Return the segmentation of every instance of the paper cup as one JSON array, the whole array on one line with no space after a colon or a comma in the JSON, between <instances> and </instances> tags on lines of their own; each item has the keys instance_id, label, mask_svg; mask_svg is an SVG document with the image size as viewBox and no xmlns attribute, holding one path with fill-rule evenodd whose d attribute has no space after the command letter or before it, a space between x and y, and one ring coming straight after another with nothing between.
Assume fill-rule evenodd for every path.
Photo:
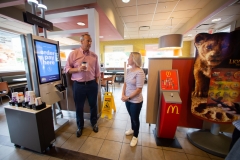
<instances>
[{"instance_id":1,"label":"paper cup","mask_svg":"<svg viewBox=\"0 0 240 160\"><path fill-rule=\"evenodd\" d=\"M17 102L18 100L18 92L13 92L12 95L12 102Z\"/></svg>"},{"instance_id":2,"label":"paper cup","mask_svg":"<svg viewBox=\"0 0 240 160\"><path fill-rule=\"evenodd\" d=\"M35 100L35 105L38 106L42 104L41 97L36 97Z\"/></svg>"}]
</instances>

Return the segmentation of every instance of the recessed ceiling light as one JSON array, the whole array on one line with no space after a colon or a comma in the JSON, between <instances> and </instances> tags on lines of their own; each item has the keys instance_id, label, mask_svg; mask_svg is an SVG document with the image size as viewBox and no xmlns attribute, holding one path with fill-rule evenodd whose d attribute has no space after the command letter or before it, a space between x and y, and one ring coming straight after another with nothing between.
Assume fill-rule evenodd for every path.
<instances>
[{"instance_id":1,"label":"recessed ceiling light","mask_svg":"<svg viewBox=\"0 0 240 160\"><path fill-rule=\"evenodd\" d=\"M81 22L76 23L81 26L85 26L85 23Z\"/></svg>"},{"instance_id":2,"label":"recessed ceiling light","mask_svg":"<svg viewBox=\"0 0 240 160\"><path fill-rule=\"evenodd\" d=\"M189 34L186 36L191 37L192 37L192 34Z\"/></svg>"},{"instance_id":3,"label":"recessed ceiling light","mask_svg":"<svg viewBox=\"0 0 240 160\"><path fill-rule=\"evenodd\" d=\"M221 18L215 18L217 19L213 19L212 22L217 22L221 20Z\"/></svg>"},{"instance_id":4,"label":"recessed ceiling light","mask_svg":"<svg viewBox=\"0 0 240 160\"><path fill-rule=\"evenodd\" d=\"M104 38L104 36L99 36L99 38Z\"/></svg>"},{"instance_id":5,"label":"recessed ceiling light","mask_svg":"<svg viewBox=\"0 0 240 160\"><path fill-rule=\"evenodd\" d=\"M122 0L122 2L127 3L131 0Z\"/></svg>"}]
</instances>

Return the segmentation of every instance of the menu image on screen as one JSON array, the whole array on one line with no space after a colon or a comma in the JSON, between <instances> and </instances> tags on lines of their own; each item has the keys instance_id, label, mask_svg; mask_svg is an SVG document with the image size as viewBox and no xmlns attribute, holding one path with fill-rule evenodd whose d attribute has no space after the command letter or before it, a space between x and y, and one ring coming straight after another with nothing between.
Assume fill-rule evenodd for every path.
<instances>
[{"instance_id":1,"label":"menu image on screen","mask_svg":"<svg viewBox=\"0 0 240 160\"><path fill-rule=\"evenodd\" d=\"M42 84L46 83L60 80L59 60L58 55L58 49L57 44L50 43L37 40L35 40L34 39L36 52L37 66L39 74L39 80L40 84Z\"/></svg>"}]
</instances>

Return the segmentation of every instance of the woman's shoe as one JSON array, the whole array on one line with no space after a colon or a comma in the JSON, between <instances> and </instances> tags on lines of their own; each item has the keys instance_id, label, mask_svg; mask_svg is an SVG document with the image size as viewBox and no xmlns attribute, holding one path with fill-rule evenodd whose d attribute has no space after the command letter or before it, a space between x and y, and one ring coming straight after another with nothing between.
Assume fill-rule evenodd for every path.
<instances>
[{"instance_id":1,"label":"woman's shoe","mask_svg":"<svg viewBox=\"0 0 240 160\"><path fill-rule=\"evenodd\" d=\"M135 132L131 129L130 129L126 131L125 134L125 135L129 136L127 135L131 135Z\"/></svg>"},{"instance_id":2,"label":"woman's shoe","mask_svg":"<svg viewBox=\"0 0 240 160\"><path fill-rule=\"evenodd\" d=\"M130 146L132 147L136 146L137 142L138 142L138 138L137 138L133 136L132 141L131 139Z\"/></svg>"}]
</instances>

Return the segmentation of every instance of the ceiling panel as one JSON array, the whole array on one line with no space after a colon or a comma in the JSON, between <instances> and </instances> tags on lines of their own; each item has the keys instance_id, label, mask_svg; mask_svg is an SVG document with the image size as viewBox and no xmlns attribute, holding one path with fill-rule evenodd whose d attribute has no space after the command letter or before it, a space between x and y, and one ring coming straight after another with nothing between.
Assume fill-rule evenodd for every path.
<instances>
[{"instance_id":1,"label":"ceiling panel","mask_svg":"<svg viewBox=\"0 0 240 160\"><path fill-rule=\"evenodd\" d=\"M150 26L151 22L152 21L145 21L143 22L138 22L139 27L142 26Z\"/></svg>"},{"instance_id":2,"label":"ceiling panel","mask_svg":"<svg viewBox=\"0 0 240 160\"><path fill-rule=\"evenodd\" d=\"M210 1L211 0L200 0L197 4L198 8L202 8L206 6Z\"/></svg>"},{"instance_id":3,"label":"ceiling panel","mask_svg":"<svg viewBox=\"0 0 240 160\"><path fill-rule=\"evenodd\" d=\"M159 1L157 0L137 0L137 4L139 5L146 4L150 4L155 3L155 4Z\"/></svg>"},{"instance_id":4,"label":"ceiling panel","mask_svg":"<svg viewBox=\"0 0 240 160\"><path fill-rule=\"evenodd\" d=\"M121 16L130 16L137 15L137 7L135 6L131 6L133 7L129 7L119 8L119 10L121 14Z\"/></svg>"},{"instance_id":5,"label":"ceiling panel","mask_svg":"<svg viewBox=\"0 0 240 160\"><path fill-rule=\"evenodd\" d=\"M156 10L156 13L163 12L171 12L173 10L177 3L177 1L173 1L171 2L159 2Z\"/></svg>"},{"instance_id":6,"label":"ceiling panel","mask_svg":"<svg viewBox=\"0 0 240 160\"><path fill-rule=\"evenodd\" d=\"M138 23L126 23L126 27L138 27Z\"/></svg>"},{"instance_id":7,"label":"ceiling panel","mask_svg":"<svg viewBox=\"0 0 240 160\"><path fill-rule=\"evenodd\" d=\"M182 0L181 2L180 0L176 7L174 11L181 11L193 9L199 8L197 5L197 3L201 0Z\"/></svg>"},{"instance_id":8,"label":"ceiling panel","mask_svg":"<svg viewBox=\"0 0 240 160\"><path fill-rule=\"evenodd\" d=\"M156 30L160 29L164 27L163 25L153 25L149 28L152 30Z\"/></svg>"},{"instance_id":9,"label":"ceiling panel","mask_svg":"<svg viewBox=\"0 0 240 160\"><path fill-rule=\"evenodd\" d=\"M125 23L130 22L137 22L138 20L138 16L125 16L127 17L122 17L122 18Z\"/></svg>"},{"instance_id":10,"label":"ceiling panel","mask_svg":"<svg viewBox=\"0 0 240 160\"><path fill-rule=\"evenodd\" d=\"M157 26L161 25L165 25L166 24L166 20L160 20L156 21L153 21L152 25Z\"/></svg>"},{"instance_id":11,"label":"ceiling panel","mask_svg":"<svg viewBox=\"0 0 240 160\"><path fill-rule=\"evenodd\" d=\"M177 11L172 13L171 17L178 18L190 18L194 16L197 12L199 12L200 9L194 9L196 10L191 10L181 11Z\"/></svg>"},{"instance_id":12,"label":"ceiling panel","mask_svg":"<svg viewBox=\"0 0 240 160\"><path fill-rule=\"evenodd\" d=\"M153 14L155 10L156 4L149 4L147 5L139 5L138 8L138 14Z\"/></svg>"},{"instance_id":13,"label":"ceiling panel","mask_svg":"<svg viewBox=\"0 0 240 160\"><path fill-rule=\"evenodd\" d=\"M148 14L146 15L138 15L138 21L147 21L152 20L153 16L153 14Z\"/></svg>"},{"instance_id":14,"label":"ceiling panel","mask_svg":"<svg viewBox=\"0 0 240 160\"><path fill-rule=\"evenodd\" d=\"M164 13L156 13L154 17L154 21L159 20L165 20L169 18L171 14L171 12L166 12Z\"/></svg>"}]
</instances>

